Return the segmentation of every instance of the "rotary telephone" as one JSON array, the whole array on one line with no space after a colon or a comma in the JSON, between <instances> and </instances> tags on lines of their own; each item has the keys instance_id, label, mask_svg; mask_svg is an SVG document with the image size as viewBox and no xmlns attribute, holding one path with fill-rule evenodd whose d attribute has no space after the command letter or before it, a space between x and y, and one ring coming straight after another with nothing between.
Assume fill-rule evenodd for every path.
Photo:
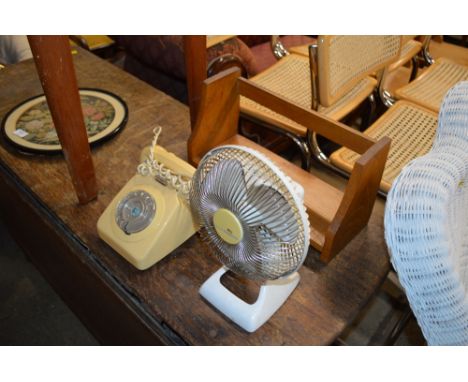
<instances>
[{"instance_id":1,"label":"rotary telephone","mask_svg":"<svg viewBox=\"0 0 468 382\"><path fill-rule=\"evenodd\" d=\"M156 144L162 128L158 127L155 131L155 136L151 146L144 149L140 157L141 163L138 167L138 172L117 194L98 220L97 227L99 236L135 267L141 270L147 269L172 251L184 242L196 232L198 228L192 217L188 196L190 189L190 182L195 170L191 165Z\"/></svg>"}]
</instances>

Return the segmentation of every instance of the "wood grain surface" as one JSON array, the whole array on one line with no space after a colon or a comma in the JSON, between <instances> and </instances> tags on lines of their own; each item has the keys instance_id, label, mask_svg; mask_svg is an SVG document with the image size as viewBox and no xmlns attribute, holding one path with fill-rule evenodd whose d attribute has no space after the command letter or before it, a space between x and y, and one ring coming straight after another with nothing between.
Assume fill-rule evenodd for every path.
<instances>
[{"instance_id":1,"label":"wood grain surface","mask_svg":"<svg viewBox=\"0 0 468 382\"><path fill-rule=\"evenodd\" d=\"M119 287L113 286L113 292L123 298L135 301L135 320L147 321L147 316L185 343L199 345L315 345L332 343L353 320L379 287L390 268L383 236L383 207L381 201L376 205L369 224L342 252L327 265L320 263L317 252L310 250L305 265L300 269L301 283L282 308L257 332L250 334L233 324L207 304L198 293L199 286L220 266L217 260L208 256L198 236L194 236L167 257L147 271L136 270L98 238L96 227L97 220L113 197L135 172L141 149L151 142L153 125L159 124L164 128L159 142L167 149L186 159L187 141L190 131L190 119L187 107L85 51L79 49L74 59L79 86L100 88L117 94L127 103L129 111L128 125L115 138L92 151L99 191L97 199L85 205L77 204L63 156L48 157L28 156L16 153L2 138L0 148L0 159L3 165L15 173L28 192L46 208L54 219L43 223L59 226L69 234L69 238L78 241L86 250L76 251L75 257L84 262L92 258ZM0 73L0 119L19 102L42 92L32 60L5 68ZM321 170L313 169L317 175L339 187L343 187L345 181ZM245 282L239 289L253 290L258 286ZM75 281L79 289L80 278L76 277ZM166 343L172 340L166 333Z\"/></svg>"},{"instance_id":2,"label":"wood grain surface","mask_svg":"<svg viewBox=\"0 0 468 382\"><path fill-rule=\"evenodd\" d=\"M206 36L200 35L188 35L183 37L184 52L186 72L186 76L190 113L191 123L192 129L196 122L199 108L201 94L202 82L207 78L207 57L206 46L207 40Z\"/></svg>"},{"instance_id":3,"label":"wood grain surface","mask_svg":"<svg viewBox=\"0 0 468 382\"><path fill-rule=\"evenodd\" d=\"M97 196L97 187L93 164L78 89L73 63L69 40L66 36L29 36L28 38L41 82L61 146L64 152L70 174L79 202L83 205Z\"/></svg>"}]
</instances>

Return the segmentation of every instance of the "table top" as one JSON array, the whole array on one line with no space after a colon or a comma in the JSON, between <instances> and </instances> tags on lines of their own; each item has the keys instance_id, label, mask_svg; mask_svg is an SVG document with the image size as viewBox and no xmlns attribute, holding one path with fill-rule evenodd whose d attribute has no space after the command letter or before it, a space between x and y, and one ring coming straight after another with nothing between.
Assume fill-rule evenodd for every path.
<instances>
[{"instance_id":1,"label":"table top","mask_svg":"<svg viewBox=\"0 0 468 382\"><path fill-rule=\"evenodd\" d=\"M320 263L317 252L311 248L304 265L299 271L301 278L299 285L283 306L270 320L254 333L250 334L235 325L206 303L198 293L198 289L207 278L220 267L219 262L208 255L199 237L195 235L167 257L146 271L137 271L98 237L96 226L97 220L114 196L136 172L141 149L151 143L153 126L160 124L163 128L159 143L185 160L187 155L186 142L190 133L189 111L186 106L108 63L79 48L74 60L79 86L103 89L119 95L128 105L129 117L127 125L115 138L92 150L99 191L97 200L82 206L78 205L63 156L34 156L17 153L2 138L0 142L0 161L12 170L32 193L85 248L90 250L81 256L92 256L122 286L114 293L129 294L137 301L141 317L149 315L173 334L174 342L198 345L315 345L332 343L354 319L382 283L389 269L389 262L383 236L383 202L378 200L369 224L350 244L327 265ZM33 62L29 60L0 70L0 119L18 103L42 92ZM254 283L237 283L231 281L231 285L237 285L238 293L253 296L259 288ZM313 169L314 173L340 187L344 187L344 180L321 169Z\"/></svg>"}]
</instances>

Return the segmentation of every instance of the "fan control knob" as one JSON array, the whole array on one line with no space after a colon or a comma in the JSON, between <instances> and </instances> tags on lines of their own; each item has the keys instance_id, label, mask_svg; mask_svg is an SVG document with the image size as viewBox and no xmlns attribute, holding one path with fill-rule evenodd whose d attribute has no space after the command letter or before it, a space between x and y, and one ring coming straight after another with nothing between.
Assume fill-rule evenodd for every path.
<instances>
[{"instance_id":1,"label":"fan control knob","mask_svg":"<svg viewBox=\"0 0 468 382\"><path fill-rule=\"evenodd\" d=\"M116 215L115 219L118 226L128 235L142 231L153 221L156 211L156 203L153 197L148 192L141 190L137 190L129 193L121 200L117 207Z\"/></svg>"}]
</instances>

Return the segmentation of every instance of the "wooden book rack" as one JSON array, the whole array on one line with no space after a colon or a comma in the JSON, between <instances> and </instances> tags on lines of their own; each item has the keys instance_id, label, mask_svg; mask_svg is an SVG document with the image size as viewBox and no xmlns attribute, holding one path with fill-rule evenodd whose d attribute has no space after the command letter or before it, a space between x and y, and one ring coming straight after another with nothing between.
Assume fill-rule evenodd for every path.
<instances>
[{"instance_id":1,"label":"wooden book rack","mask_svg":"<svg viewBox=\"0 0 468 382\"><path fill-rule=\"evenodd\" d=\"M188 156L190 163L196 166L204 155L212 148L225 144L236 144L250 147L265 154L291 178L303 186L305 193L304 200L308 213L311 226L310 244L320 252L320 260L327 263L365 227L371 214L381 179L390 146L390 139L385 137L376 142L371 138L342 124L315 112L291 103L285 99L271 93L241 77L238 68L232 68L206 80L203 85L199 111L196 123L188 143ZM354 167L345 190L341 191L277 155L238 134L239 104L240 96L245 96L305 126L310 130L354 151L361 154Z\"/></svg>"}]
</instances>

